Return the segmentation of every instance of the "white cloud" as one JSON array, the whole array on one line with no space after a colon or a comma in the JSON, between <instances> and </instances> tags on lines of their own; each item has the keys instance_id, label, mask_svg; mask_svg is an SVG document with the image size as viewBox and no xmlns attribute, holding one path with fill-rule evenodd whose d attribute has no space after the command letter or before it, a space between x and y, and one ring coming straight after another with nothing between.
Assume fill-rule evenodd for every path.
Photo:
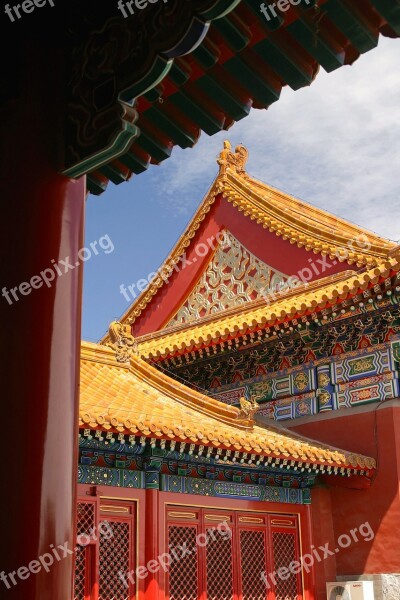
<instances>
[{"instance_id":1,"label":"white cloud","mask_svg":"<svg viewBox=\"0 0 400 600\"><path fill-rule=\"evenodd\" d=\"M234 145L241 142L248 147L250 154L248 169L251 174L265 182L392 239L400 239L400 168L400 145L398 140L400 131L400 41L381 38L379 48L361 57L353 66L347 66L329 74L321 71L312 86L295 92L285 88L279 101L267 111L253 110L250 115L227 132L223 132L211 138L203 134L197 146L190 150L174 149L172 157L156 169L152 169L153 183L157 189L157 201L168 199L167 205L177 212L191 214L197 207L216 174L216 157L222 147L222 140L228 137Z\"/></svg>"}]
</instances>

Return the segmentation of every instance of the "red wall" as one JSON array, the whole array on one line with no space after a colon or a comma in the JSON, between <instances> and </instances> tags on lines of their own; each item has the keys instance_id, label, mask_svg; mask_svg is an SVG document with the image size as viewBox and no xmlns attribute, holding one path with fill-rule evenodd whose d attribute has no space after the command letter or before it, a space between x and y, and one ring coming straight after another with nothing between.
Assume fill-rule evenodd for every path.
<instances>
[{"instance_id":1,"label":"red wall","mask_svg":"<svg viewBox=\"0 0 400 600\"><path fill-rule=\"evenodd\" d=\"M400 519L399 479L400 439L400 407L395 403L375 405L368 412L353 414L343 411L342 415L335 418L299 425L292 424L290 428L306 436L343 448L377 458L378 464L377 475L370 488L357 490L334 486L332 477L329 487L330 491L335 541L341 535L366 522L370 524L375 536L372 541L366 542L360 537L359 543L352 543L348 549L341 549L336 556L338 575L351 575L389 573L400 573L400 560L398 526ZM316 515L314 498L312 515ZM314 528L318 528L318 523L314 522Z\"/></svg>"},{"instance_id":2,"label":"red wall","mask_svg":"<svg viewBox=\"0 0 400 600\"><path fill-rule=\"evenodd\" d=\"M205 257L200 257L196 252L196 245L203 243L226 227L251 253L277 270L288 275L295 275L303 269L310 267L310 259L321 272L323 267L317 262L322 256L298 247L272 233L247 217L235 207L220 196L215 202L206 218L198 230L187 252L186 260L193 263L188 264L178 273L174 272L168 283L164 285L133 325L133 335L138 336L153 332L162 328L179 308L201 276L209 261L213 251L211 247ZM311 270L314 279L331 275L350 268L346 263L331 264L331 267L318 276ZM182 268L182 261L177 267Z\"/></svg>"},{"instance_id":3,"label":"red wall","mask_svg":"<svg viewBox=\"0 0 400 600\"><path fill-rule=\"evenodd\" d=\"M312 490L311 521L311 535L312 543L317 550L321 560L314 563L315 588L315 600L326 600L326 582L336 580L336 555L323 559L324 553L319 551L319 547L328 543L330 548L335 548L335 535L332 516L332 501L329 489L317 488Z\"/></svg>"}]
</instances>

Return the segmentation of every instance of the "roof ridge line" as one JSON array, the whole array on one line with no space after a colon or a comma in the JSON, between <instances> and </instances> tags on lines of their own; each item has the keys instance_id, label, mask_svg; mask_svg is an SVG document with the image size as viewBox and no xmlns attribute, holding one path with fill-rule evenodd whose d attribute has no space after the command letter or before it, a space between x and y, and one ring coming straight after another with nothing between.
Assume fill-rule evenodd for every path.
<instances>
[{"instance_id":1,"label":"roof ridge line","mask_svg":"<svg viewBox=\"0 0 400 600\"><path fill-rule=\"evenodd\" d=\"M325 255L336 256L339 250L345 248L351 264L355 262L360 266L371 264L384 257L396 247L396 243L386 239L362 227L353 224L322 209L267 185L263 184L276 198L257 198L253 196L260 195L251 188L257 180L250 177L238 179L237 175L229 177L229 172L224 191L227 195L227 201L236 206L240 205L245 216L251 215L255 221L284 239L288 239L299 247L304 247L308 250L315 249ZM282 198L288 199L290 202L297 203L319 215L325 216L329 222L318 221L311 215L303 222L290 219L278 205ZM373 242L368 250L364 250L365 240L358 246L359 252L347 251L349 241L355 241L355 234L362 235ZM266 206L262 203L269 203L278 214L266 214ZM336 221L344 226L342 233L337 227L333 230L333 225ZM296 213L303 217L303 213L297 208ZM349 231L344 231L346 226ZM327 234L331 239L327 239ZM246 193L247 197L243 198Z\"/></svg>"},{"instance_id":2,"label":"roof ridge line","mask_svg":"<svg viewBox=\"0 0 400 600\"><path fill-rule=\"evenodd\" d=\"M163 373L144 360L137 356L132 355L129 365L130 371L135 376L141 381L143 381L167 395L175 401L185 405L226 424L232 425L241 429L249 431L253 429L254 423L252 419L241 418L241 411L234 407L226 404L207 395L194 390Z\"/></svg>"}]
</instances>

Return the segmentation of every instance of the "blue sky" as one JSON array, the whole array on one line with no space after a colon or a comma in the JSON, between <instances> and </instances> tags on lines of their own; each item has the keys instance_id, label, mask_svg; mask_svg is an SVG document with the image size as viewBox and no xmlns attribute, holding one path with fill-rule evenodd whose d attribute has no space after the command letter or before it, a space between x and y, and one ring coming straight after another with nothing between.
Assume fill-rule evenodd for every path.
<instances>
[{"instance_id":1,"label":"blue sky","mask_svg":"<svg viewBox=\"0 0 400 600\"><path fill-rule=\"evenodd\" d=\"M153 166L145 173L120 186L110 185L101 197L90 196L87 202L85 246L107 234L112 241L114 252L100 253L85 263L82 338L95 342L106 332L109 323L119 317L130 306L120 292L120 285L136 282L158 268L182 232L210 186L217 172L216 158L226 138L234 145L244 143L249 150L248 172L271 185L394 240L400 240L400 40L381 39L378 49L363 56L352 66L345 67L328 75L322 69L312 86L296 92L284 88L280 100L265 111L253 110L248 117L233 126L231 130L209 137L203 133L195 148L184 150L175 147L171 157L159 166Z\"/></svg>"}]
</instances>

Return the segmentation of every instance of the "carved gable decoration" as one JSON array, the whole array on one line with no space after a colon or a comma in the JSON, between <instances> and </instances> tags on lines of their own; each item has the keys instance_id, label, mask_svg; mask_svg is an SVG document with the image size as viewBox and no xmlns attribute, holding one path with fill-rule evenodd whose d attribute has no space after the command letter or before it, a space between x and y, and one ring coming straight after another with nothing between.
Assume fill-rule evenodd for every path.
<instances>
[{"instance_id":1,"label":"carved gable decoration","mask_svg":"<svg viewBox=\"0 0 400 600\"><path fill-rule=\"evenodd\" d=\"M274 270L268 265L260 260L246 249L227 229L206 270L186 301L167 326L169 327L192 322L207 316L224 311L257 299L271 291L276 291L288 277L280 272Z\"/></svg>"}]
</instances>

